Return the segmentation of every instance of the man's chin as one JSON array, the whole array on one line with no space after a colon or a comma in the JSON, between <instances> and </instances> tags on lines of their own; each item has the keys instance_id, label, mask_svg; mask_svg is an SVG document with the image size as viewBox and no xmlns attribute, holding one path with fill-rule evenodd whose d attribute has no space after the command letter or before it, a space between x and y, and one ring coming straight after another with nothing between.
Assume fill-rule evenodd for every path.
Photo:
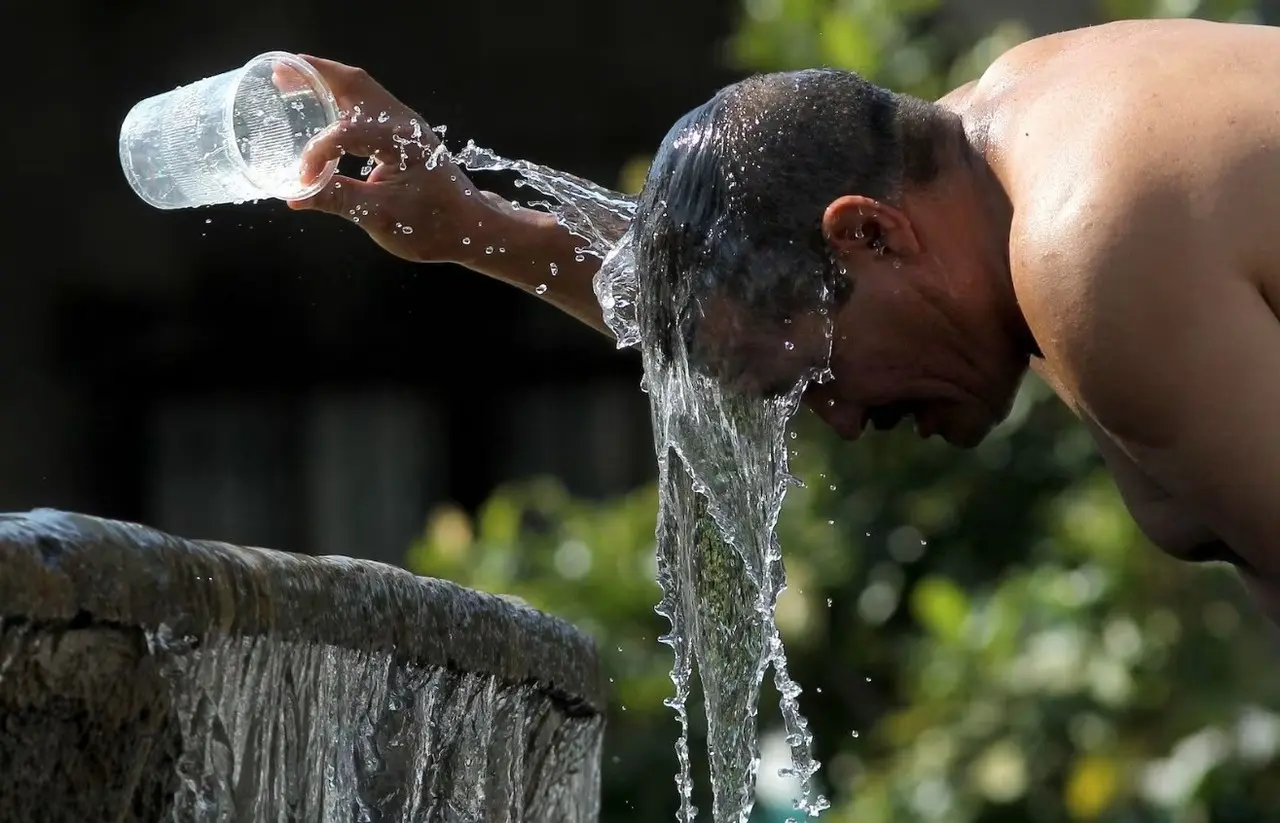
<instances>
[{"instance_id":1,"label":"man's chin","mask_svg":"<svg viewBox=\"0 0 1280 823\"><path fill-rule=\"evenodd\" d=\"M839 437L846 441L852 442L860 439L864 432L864 428L860 421L853 424L829 424Z\"/></svg>"},{"instance_id":2,"label":"man's chin","mask_svg":"<svg viewBox=\"0 0 1280 823\"><path fill-rule=\"evenodd\" d=\"M983 442L995 426L989 422L978 423L970 421L957 421L954 425L942 426L938 433L947 444L963 450L970 450L975 448Z\"/></svg>"},{"instance_id":3,"label":"man's chin","mask_svg":"<svg viewBox=\"0 0 1280 823\"><path fill-rule=\"evenodd\" d=\"M983 432L975 435L967 433L961 436L954 436L943 433L941 438L949 445L962 450L972 450L981 444L987 436L987 432Z\"/></svg>"}]
</instances>

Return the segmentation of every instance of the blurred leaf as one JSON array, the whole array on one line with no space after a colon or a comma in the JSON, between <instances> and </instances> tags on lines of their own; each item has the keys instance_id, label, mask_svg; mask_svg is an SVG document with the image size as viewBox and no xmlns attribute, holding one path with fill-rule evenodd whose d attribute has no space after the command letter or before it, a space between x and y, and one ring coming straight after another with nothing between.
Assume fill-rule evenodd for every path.
<instances>
[{"instance_id":1,"label":"blurred leaf","mask_svg":"<svg viewBox=\"0 0 1280 823\"><path fill-rule=\"evenodd\" d=\"M856 19L836 9L831 9L824 15L820 26L822 50L827 63L862 72L871 72L879 63L876 46L864 28L859 25Z\"/></svg>"},{"instance_id":2,"label":"blurred leaf","mask_svg":"<svg viewBox=\"0 0 1280 823\"><path fill-rule=\"evenodd\" d=\"M1093 755L1086 755L1076 760L1069 775L1064 792L1064 801L1068 811L1074 819L1085 821L1097 819L1111 804L1118 793L1120 778L1120 767L1112 758Z\"/></svg>"},{"instance_id":3,"label":"blurred leaf","mask_svg":"<svg viewBox=\"0 0 1280 823\"><path fill-rule=\"evenodd\" d=\"M652 159L651 155L641 155L632 158L624 165L619 174L618 188L622 193L638 195L643 188Z\"/></svg>"},{"instance_id":4,"label":"blurred leaf","mask_svg":"<svg viewBox=\"0 0 1280 823\"><path fill-rule=\"evenodd\" d=\"M969 613L968 599L964 591L948 579L936 576L921 580L916 585L910 598L913 614L923 627L937 637L947 643L958 643Z\"/></svg>"}]
</instances>

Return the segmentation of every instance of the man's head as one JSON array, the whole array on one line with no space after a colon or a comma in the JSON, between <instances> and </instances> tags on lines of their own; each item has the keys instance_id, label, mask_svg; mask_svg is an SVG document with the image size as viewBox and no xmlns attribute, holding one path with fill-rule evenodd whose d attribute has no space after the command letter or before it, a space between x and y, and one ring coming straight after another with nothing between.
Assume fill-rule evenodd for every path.
<instances>
[{"instance_id":1,"label":"man's head","mask_svg":"<svg viewBox=\"0 0 1280 823\"><path fill-rule=\"evenodd\" d=\"M940 107L878 88L850 71L811 70L753 77L726 89L681 119L663 140L642 193L634 227L637 269L656 315L649 322L666 354L684 345L692 361L738 390L766 393L785 391L807 372L829 362L834 380L810 388L805 400L845 437L856 438L868 422L887 428L910 414L923 434L937 432L958 445L973 445L1006 413L1028 357L1007 271L1007 205L988 169L969 145L959 118ZM834 333L827 337L827 317L834 318Z\"/></svg>"}]
</instances>

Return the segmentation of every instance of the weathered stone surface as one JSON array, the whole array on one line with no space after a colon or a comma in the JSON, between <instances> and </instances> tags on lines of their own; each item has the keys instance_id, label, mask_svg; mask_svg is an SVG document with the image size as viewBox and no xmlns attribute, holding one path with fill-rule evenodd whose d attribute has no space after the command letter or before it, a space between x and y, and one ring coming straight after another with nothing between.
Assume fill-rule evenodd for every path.
<instances>
[{"instance_id":1,"label":"weathered stone surface","mask_svg":"<svg viewBox=\"0 0 1280 823\"><path fill-rule=\"evenodd\" d=\"M375 563L339 558L318 558L176 538L141 526L45 510L0 517L0 821L298 820L591 820L596 815L603 687L592 642L566 624L520 604Z\"/></svg>"}]
</instances>

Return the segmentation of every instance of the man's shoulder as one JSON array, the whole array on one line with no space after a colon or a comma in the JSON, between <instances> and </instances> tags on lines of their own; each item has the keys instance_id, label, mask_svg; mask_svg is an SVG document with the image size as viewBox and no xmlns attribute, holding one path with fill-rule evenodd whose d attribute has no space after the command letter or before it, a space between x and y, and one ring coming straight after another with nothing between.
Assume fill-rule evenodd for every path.
<instances>
[{"instance_id":1,"label":"man's shoulder","mask_svg":"<svg viewBox=\"0 0 1280 823\"><path fill-rule=\"evenodd\" d=\"M1102 181L1049 196L1017 217L1011 240L1010 258L1015 291L1031 331L1048 362L1081 407L1121 433L1143 426L1149 411L1144 404L1159 404L1166 391L1162 370L1152 368L1153 358L1161 357L1160 345L1176 337L1179 318L1189 319L1197 301L1205 299L1204 269L1190 264L1203 247L1193 242L1195 223L1188 209L1176 197Z\"/></svg>"}]
</instances>

